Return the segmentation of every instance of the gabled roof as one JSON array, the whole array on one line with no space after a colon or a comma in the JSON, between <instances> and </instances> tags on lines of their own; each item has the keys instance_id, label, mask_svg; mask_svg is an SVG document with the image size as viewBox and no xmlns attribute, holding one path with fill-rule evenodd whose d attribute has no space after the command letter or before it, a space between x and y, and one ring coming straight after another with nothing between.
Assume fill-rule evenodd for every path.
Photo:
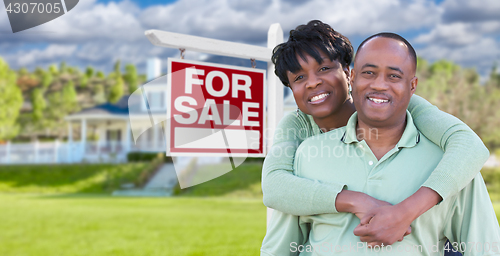
<instances>
[{"instance_id":1,"label":"gabled roof","mask_svg":"<svg viewBox=\"0 0 500 256\"><path fill-rule=\"evenodd\" d=\"M79 111L79 112L68 115L68 117L72 116L89 115L127 115L129 114L128 105L128 100L129 96L127 95L128 96L123 96L118 102L114 104L109 102Z\"/></svg>"}]
</instances>

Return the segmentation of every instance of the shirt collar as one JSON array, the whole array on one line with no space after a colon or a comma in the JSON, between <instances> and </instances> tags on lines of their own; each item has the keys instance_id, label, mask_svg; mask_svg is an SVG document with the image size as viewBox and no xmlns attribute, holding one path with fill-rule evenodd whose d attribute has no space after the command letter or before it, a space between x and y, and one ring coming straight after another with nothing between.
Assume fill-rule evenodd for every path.
<instances>
[{"instance_id":1,"label":"shirt collar","mask_svg":"<svg viewBox=\"0 0 500 256\"><path fill-rule=\"evenodd\" d=\"M416 145L420 140L420 136L418 131L413 122L413 120L408 110L406 110L406 120L407 120L405 129L401 138L397 144L397 147L412 147ZM357 111L355 112L348 121L344 135L342 138L342 141L347 144L353 143L355 142L359 142L356 136L356 127L358 119Z\"/></svg>"}]
</instances>

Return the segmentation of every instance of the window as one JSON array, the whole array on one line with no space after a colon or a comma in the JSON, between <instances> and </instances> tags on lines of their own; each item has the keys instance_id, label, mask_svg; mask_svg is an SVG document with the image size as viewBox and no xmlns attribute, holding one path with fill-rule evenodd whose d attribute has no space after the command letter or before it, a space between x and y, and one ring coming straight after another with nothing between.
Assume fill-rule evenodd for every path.
<instances>
[{"instance_id":1,"label":"window","mask_svg":"<svg viewBox=\"0 0 500 256\"><path fill-rule=\"evenodd\" d=\"M165 100L164 93L161 91L155 91L151 92L148 92L147 97L150 109L153 110L160 110L165 109Z\"/></svg>"},{"instance_id":2,"label":"window","mask_svg":"<svg viewBox=\"0 0 500 256\"><path fill-rule=\"evenodd\" d=\"M117 129L118 130L106 130L106 141L121 141L121 130Z\"/></svg>"}]
</instances>

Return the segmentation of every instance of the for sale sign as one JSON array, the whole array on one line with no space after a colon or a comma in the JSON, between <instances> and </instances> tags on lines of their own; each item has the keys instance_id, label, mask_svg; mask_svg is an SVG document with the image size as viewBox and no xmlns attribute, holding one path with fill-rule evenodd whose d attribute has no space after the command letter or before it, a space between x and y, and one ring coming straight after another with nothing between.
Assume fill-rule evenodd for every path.
<instances>
[{"instance_id":1,"label":"for sale sign","mask_svg":"<svg viewBox=\"0 0 500 256\"><path fill-rule=\"evenodd\" d=\"M186 155L199 156L264 156L264 112L264 95L265 71L257 69L175 59L168 59L168 66L169 71L167 101L169 105L167 109L167 155L176 156Z\"/></svg>"}]
</instances>

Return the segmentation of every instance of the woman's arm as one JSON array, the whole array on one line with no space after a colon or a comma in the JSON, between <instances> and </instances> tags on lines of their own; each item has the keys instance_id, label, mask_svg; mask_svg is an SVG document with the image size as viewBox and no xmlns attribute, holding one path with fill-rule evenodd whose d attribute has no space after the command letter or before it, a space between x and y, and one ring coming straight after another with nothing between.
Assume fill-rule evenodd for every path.
<instances>
[{"instance_id":1,"label":"woman's arm","mask_svg":"<svg viewBox=\"0 0 500 256\"><path fill-rule=\"evenodd\" d=\"M266 206L293 215L311 215L325 213L336 213L335 203L337 195L343 188L344 184L337 184L323 183L300 177L293 175L293 165L295 153L300 143L306 138L313 134L313 129L317 129L306 115L301 112L298 117L293 113L288 114L280 121L274 135L273 145L268 153L264 162L262 173L262 179L263 201Z\"/></svg>"},{"instance_id":2,"label":"woman's arm","mask_svg":"<svg viewBox=\"0 0 500 256\"><path fill-rule=\"evenodd\" d=\"M445 152L441 160L427 180L417 192L400 203L393 206L387 206L375 208L368 212L365 217L361 219L360 224L354 231L355 235L360 236L362 242L367 242L371 245L390 244L396 241L410 224L417 218L436 204L452 195L456 194L470 182L480 170L489 156L489 152L479 137L465 124L455 117L440 110L419 96L413 95L408 108L416 126L427 138L440 147Z\"/></svg>"},{"instance_id":3,"label":"woman's arm","mask_svg":"<svg viewBox=\"0 0 500 256\"><path fill-rule=\"evenodd\" d=\"M451 195L455 195L469 183L479 172L489 156L489 152L479 137L464 123L457 118L451 115L441 111L421 97L414 95L411 99L408 109L413 117L415 125L422 133L426 137L441 148L444 152L443 158L427 180L422 186L430 188L439 194L443 200L447 198Z\"/></svg>"}]
</instances>

